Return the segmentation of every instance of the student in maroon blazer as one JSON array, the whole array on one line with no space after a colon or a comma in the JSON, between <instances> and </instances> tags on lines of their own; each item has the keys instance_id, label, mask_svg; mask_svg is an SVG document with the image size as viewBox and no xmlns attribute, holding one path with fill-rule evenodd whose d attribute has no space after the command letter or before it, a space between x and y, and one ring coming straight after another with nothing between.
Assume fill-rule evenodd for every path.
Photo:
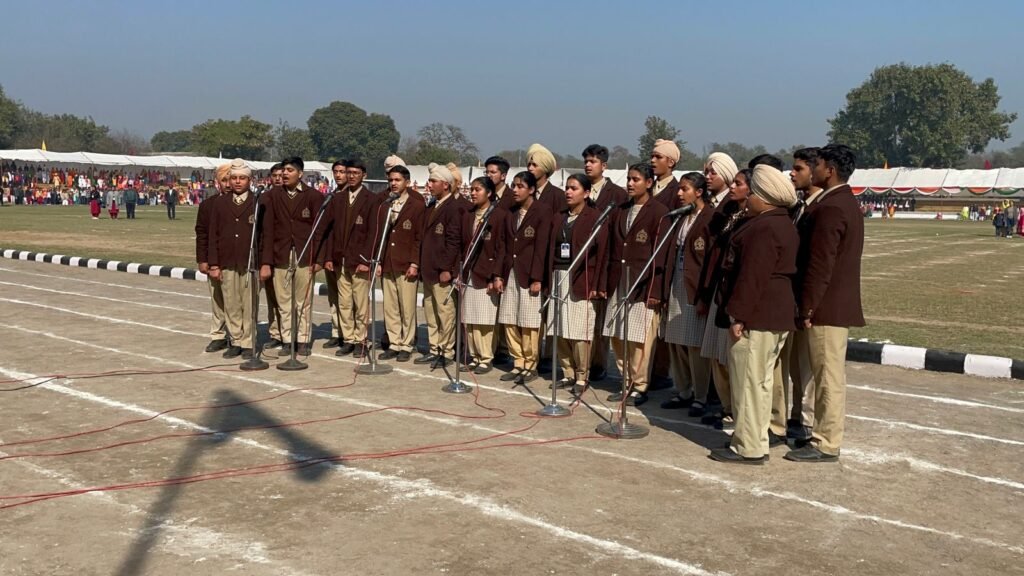
<instances>
[{"instance_id":1,"label":"student in maroon blazer","mask_svg":"<svg viewBox=\"0 0 1024 576\"><path fill-rule=\"evenodd\" d=\"M681 152L678 146L673 140L657 139L651 154L650 162L654 170L655 182L652 192L653 198L671 210L679 207L677 197L679 184L672 173L681 156Z\"/></svg>"},{"instance_id":2,"label":"student in maroon blazer","mask_svg":"<svg viewBox=\"0 0 1024 576\"><path fill-rule=\"evenodd\" d=\"M774 369L792 324L796 306L791 282L796 272L796 255L799 241L787 209L797 202L796 192L788 176L768 164L753 167L750 182L751 193L746 202L748 218L745 224L732 235L722 266L721 308L728 317L730 338L733 343L728 353L735 426L729 447L712 449L710 456L713 460L740 464L765 464L771 443L769 428L773 405Z\"/></svg>"},{"instance_id":3,"label":"student in maroon blazer","mask_svg":"<svg viewBox=\"0 0 1024 576\"><path fill-rule=\"evenodd\" d=\"M824 189L808 203L799 222L800 248L797 263L798 324L806 333L811 370L815 377L815 418L811 443L787 454L784 458L802 462L828 462L838 460L844 432L846 375L845 360L849 328L865 325L860 292L860 270L864 239L863 216L847 182L856 167L856 159L852 150L843 144L831 144L820 149L818 159L812 170L812 184Z\"/></svg>"},{"instance_id":4,"label":"student in maroon blazer","mask_svg":"<svg viewBox=\"0 0 1024 576\"><path fill-rule=\"evenodd\" d=\"M626 190L604 177L604 172L608 169L609 152L606 146L593 144L586 147L582 153L584 164L584 173L592 183L589 198L599 214L603 213L611 205L613 212L628 199ZM608 341L603 335L603 325L605 317L607 301L603 299L592 301L595 309L595 331L591 346L592 356L589 377L591 381L599 381L605 379L609 347ZM607 222L613 221L611 216Z\"/></svg>"},{"instance_id":5,"label":"student in maroon blazer","mask_svg":"<svg viewBox=\"0 0 1024 576\"><path fill-rule=\"evenodd\" d=\"M461 251L465 272L463 280L465 286L462 293L462 321L466 330L468 347L471 359L462 369L477 374L484 374L491 371L494 358L495 331L500 295L504 288L504 264L510 213L496 206L495 187L490 177L480 177L472 181L470 188L470 199L474 207L462 216L462 236ZM471 256L469 252L476 237L480 237Z\"/></svg>"},{"instance_id":6,"label":"student in maroon blazer","mask_svg":"<svg viewBox=\"0 0 1024 576\"><path fill-rule=\"evenodd\" d=\"M410 189L410 172L405 166L397 165L388 170L388 179L392 203L378 209L379 217L377 227L383 231L387 219L391 221L388 242L383 253L381 265L378 272L382 278L383 302L385 325L390 341L390 348L379 356L383 360L395 359L400 362L409 361L415 343L417 304L416 306L420 254L426 208L422 195Z\"/></svg>"},{"instance_id":7,"label":"student in maroon blazer","mask_svg":"<svg viewBox=\"0 0 1024 576\"><path fill-rule=\"evenodd\" d=\"M242 356L248 359L253 356L254 328L252 321L252 289L248 278L251 242L257 216L254 209L256 202L255 195L250 191L251 179L251 170L243 160L237 159L230 164L228 192L218 197L212 205L209 233L208 258L210 277L220 284L224 300L225 322L232 337L232 343L223 355L226 359Z\"/></svg>"},{"instance_id":8,"label":"student in maroon blazer","mask_svg":"<svg viewBox=\"0 0 1024 576\"><path fill-rule=\"evenodd\" d=\"M341 337L341 326L338 303L338 271L325 269L324 274L328 300L331 313L331 337L323 345L324 349L337 348L344 343ZM328 210L321 222L323 229L321 236L322 245L317 252L323 259L322 265L333 256L333 210ZM348 160L337 160L332 165L332 175L336 184L331 196L345 197L348 186L347 176Z\"/></svg>"},{"instance_id":9,"label":"student in maroon blazer","mask_svg":"<svg viewBox=\"0 0 1024 576\"><path fill-rule=\"evenodd\" d=\"M516 175L513 181L513 192L517 201L517 208L509 218L508 239L502 275L507 281L499 308L498 322L502 324L514 364L513 370L502 376L499 380L525 383L536 379L539 354L540 330L543 324L540 311L541 294L546 285L548 256L552 214L550 208L535 199L536 179L531 173L523 171Z\"/></svg>"},{"instance_id":10,"label":"student in maroon blazer","mask_svg":"<svg viewBox=\"0 0 1024 576\"><path fill-rule=\"evenodd\" d=\"M609 242L610 254L607 276L603 281L609 294L609 309L604 328L604 335L610 338L620 373L625 374L628 369L633 388L625 401L630 405L640 405L646 402L652 354L657 340L660 321L660 309L665 301L664 277L668 250L668 242L655 257L652 265L643 276L639 277L646 263L654 254L663 226L667 229L668 225L664 217L669 211L664 205L654 200L650 192L654 182L653 169L649 163L631 165L628 174L627 189L630 199L617 213ZM636 282L638 276L641 280L625 308L629 321L628 333L623 333L625 327L619 314L611 316L617 309L627 290ZM621 393L609 395L609 401L623 401ZM628 268L629 284L625 286L619 281L627 276Z\"/></svg>"},{"instance_id":11,"label":"student in maroon blazer","mask_svg":"<svg viewBox=\"0 0 1024 576\"><path fill-rule=\"evenodd\" d=\"M527 155L527 169L533 175L537 182L535 194L535 199L550 209L551 216L567 209L563 190L552 184L549 180L557 168L554 156L548 149L539 144L532 144L528 150Z\"/></svg>"},{"instance_id":12,"label":"student in maroon blazer","mask_svg":"<svg viewBox=\"0 0 1024 576\"><path fill-rule=\"evenodd\" d=\"M419 273L423 283L423 306L428 328L429 351L413 361L417 364L432 364L445 365L454 360L455 328L455 307L459 298L452 298L445 304L451 282L455 278L460 254L462 209L459 201L451 194L455 187L455 179L448 167L431 164L428 187L435 201L426 211L422 236Z\"/></svg>"},{"instance_id":13,"label":"student in maroon blazer","mask_svg":"<svg viewBox=\"0 0 1024 576\"><path fill-rule=\"evenodd\" d=\"M582 252L585 244L595 229L600 214L590 201L591 181L585 174L573 174L566 179L567 209L555 217L551 237L548 269L550 293L554 295L557 287L558 299L551 302L558 307L558 355L564 377L556 383L561 387L576 387L581 390L588 384L591 361L591 342L597 326L594 303L606 297L606 288L601 283L602 276L600 269L604 267L607 259L608 227L601 226L581 261L570 272L569 267ZM554 334L554 309L551 310L548 332Z\"/></svg>"},{"instance_id":14,"label":"student in maroon blazer","mask_svg":"<svg viewBox=\"0 0 1024 576\"><path fill-rule=\"evenodd\" d=\"M209 230L214 205L217 198L229 193L229 185L228 164L223 164L217 170L214 194L201 202L198 209L195 227L196 239L196 258L199 271L203 273L208 273ZM224 303L221 282L208 276L207 283L210 291L212 312L210 336L211 340L204 351L209 353L223 350L229 347L229 336L224 317Z\"/></svg>"},{"instance_id":15,"label":"student in maroon blazer","mask_svg":"<svg viewBox=\"0 0 1024 576\"><path fill-rule=\"evenodd\" d=\"M502 157L498 156L491 156L484 163L487 177L491 180L495 187L495 199L498 208L511 212L515 205L514 195L507 183L508 172L510 169L510 165L508 161Z\"/></svg>"},{"instance_id":16,"label":"student in maroon blazer","mask_svg":"<svg viewBox=\"0 0 1024 576\"><path fill-rule=\"evenodd\" d=\"M301 158L293 157L282 161L282 186L272 188L265 196L266 213L263 222L260 277L264 282L273 278L275 294L280 311L282 334L285 343L279 354L284 357L291 354L291 342L296 341L299 354L306 355L310 353L312 286L313 274L320 269L315 247L322 245L319 234L313 234L313 227L325 198L318 191L302 183L304 163ZM301 256L296 265L294 278L290 277L288 270L292 255L297 259L312 234L312 240L309 245L315 249ZM293 291L299 313L297 320L298 334L292 335L291 302Z\"/></svg>"}]
</instances>

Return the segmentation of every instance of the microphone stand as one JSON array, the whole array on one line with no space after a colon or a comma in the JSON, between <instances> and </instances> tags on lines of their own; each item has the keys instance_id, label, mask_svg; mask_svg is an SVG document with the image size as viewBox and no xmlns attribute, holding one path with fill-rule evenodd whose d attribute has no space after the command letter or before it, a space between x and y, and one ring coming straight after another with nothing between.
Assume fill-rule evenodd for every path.
<instances>
[{"instance_id":1,"label":"microphone stand","mask_svg":"<svg viewBox=\"0 0 1024 576\"><path fill-rule=\"evenodd\" d=\"M257 231L260 225L260 199L263 193L254 193L253 227L250 242L250 250L248 262L248 268L252 306L251 322L252 338L252 357L240 365L240 369L244 371L255 371L269 368L269 364L261 358L262 346L258 344L258 332L257 328L259 308L260 281L258 260L256 257L259 245Z\"/></svg>"},{"instance_id":2,"label":"microphone stand","mask_svg":"<svg viewBox=\"0 0 1024 576\"><path fill-rule=\"evenodd\" d=\"M456 340L454 376L449 375L450 382L441 388L444 393L461 394L472 392L472 388L461 381L462 341L462 306L463 302L461 298L456 298ZM495 207L493 202L481 222L480 226L475 235L465 256L459 264L457 277L453 279L453 283L442 305L446 305L451 299L456 288L461 292L466 269L469 265L485 232L489 227L489 218Z\"/></svg>"},{"instance_id":3,"label":"microphone stand","mask_svg":"<svg viewBox=\"0 0 1024 576\"><path fill-rule=\"evenodd\" d=\"M553 283L551 296L541 304L541 314L553 300L552 358L551 397L550 402L534 413L539 416L550 417L562 417L571 414L568 409L557 403L558 343L559 336L561 307L564 300L561 297L561 287L570 278L573 270L587 254L591 245L607 220L614 205L610 205L599 218L582 248L570 264L564 277L558 282Z\"/></svg>"},{"instance_id":4,"label":"microphone stand","mask_svg":"<svg viewBox=\"0 0 1024 576\"><path fill-rule=\"evenodd\" d=\"M296 258L294 248L290 249L292 258L288 269L289 281L291 285L291 340L290 345L291 349L290 358L286 361L277 365L277 369L285 371L295 371L307 369L309 365L297 360L298 322L295 279L297 268L307 252L328 205L334 196L333 192L322 203L309 235L301 251ZM310 285L314 279L311 275Z\"/></svg>"},{"instance_id":5,"label":"microphone stand","mask_svg":"<svg viewBox=\"0 0 1024 576\"><path fill-rule=\"evenodd\" d=\"M374 351L376 347L376 334L375 291L377 276L376 272L383 257L384 249L388 240L391 229L391 205L389 201L386 205L385 220L380 244L373 258L368 262L370 269L370 283L368 296L370 308L370 336L368 354L369 360L368 364L362 364L356 367L355 372L362 375L381 375L390 373L394 370L389 364L378 364Z\"/></svg>"}]
</instances>

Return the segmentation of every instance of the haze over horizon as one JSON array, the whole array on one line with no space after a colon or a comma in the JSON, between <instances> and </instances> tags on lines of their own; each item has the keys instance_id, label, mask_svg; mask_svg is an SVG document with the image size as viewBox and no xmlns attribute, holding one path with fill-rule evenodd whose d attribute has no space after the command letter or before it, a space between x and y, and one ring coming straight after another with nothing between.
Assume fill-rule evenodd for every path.
<instances>
[{"instance_id":1,"label":"haze over horizon","mask_svg":"<svg viewBox=\"0 0 1024 576\"><path fill-rule=\"evenodd\" d=\"M1024 84L1015 37L1024 18L1024 3L992 0L967 4L951 0L809 5L790 1L743 6L726 14L719 5L656 1L626 6L604 0L556 3L525 0L510 8L481 9L477 3L453 0L431 10L408 0L379 4L308 0L289 3L231 0L218 2L126 3L99 0L87 3L60 1L47 4L15 3L5 6L6 27L0 38L1 83L7 95L40 112L86 115L114 130L125 129L149 139L155 132L188 129L211 118L237 119L245 114L275 125L279 119L304 128L311 112L336 100L349 101L366 110L391 115L404 139L432 121L461 126L483 155L540 141L556 152L575 155L592 141L635 149L647 115L661 116L677 127L689 148L699 154L710 142L763 144L768 150L825 143L828 119L844 106L846 93L862 83L876 67L896 63L952 63L978 81L993 77L1001 93L1000 111L1024 113ZM1011 124L1011 139L991 142L990 149L1003 149L1024 141L1024 119Z\"/></svg>"}]
</instances>

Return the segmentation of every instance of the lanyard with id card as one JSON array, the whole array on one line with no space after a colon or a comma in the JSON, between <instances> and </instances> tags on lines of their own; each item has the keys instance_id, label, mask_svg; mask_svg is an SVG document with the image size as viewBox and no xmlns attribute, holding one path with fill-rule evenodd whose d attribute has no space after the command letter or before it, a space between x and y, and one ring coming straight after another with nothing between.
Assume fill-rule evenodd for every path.
<instances>
[{"instance_id":1,"label":"lanyard with id card","mask_svg":"<svg viewBox=\"0 0 1024 576\"><path fill-rule=\"evenodd\" d=\"M570 259L571 249L571 244L568 242L561 242L560 245L560 259Z\"/></svg>"}]
</instances>

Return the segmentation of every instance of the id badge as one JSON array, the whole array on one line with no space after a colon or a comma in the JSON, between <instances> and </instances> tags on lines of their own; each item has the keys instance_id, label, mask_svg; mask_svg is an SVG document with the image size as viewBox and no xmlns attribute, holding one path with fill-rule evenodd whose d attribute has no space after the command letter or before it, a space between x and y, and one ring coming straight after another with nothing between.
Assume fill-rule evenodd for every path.
<instances>
[{"instance_id":1,"label":"id badge","mask_svg":"<svg viewBox=\"0 0 1024 576\"><path fill-rule=\"evenodd\" d=\"M570 250L571 246L570 243L564 242L560 244L560 259L566 259L570 258Z\"/></svg>"}]
</instances>

